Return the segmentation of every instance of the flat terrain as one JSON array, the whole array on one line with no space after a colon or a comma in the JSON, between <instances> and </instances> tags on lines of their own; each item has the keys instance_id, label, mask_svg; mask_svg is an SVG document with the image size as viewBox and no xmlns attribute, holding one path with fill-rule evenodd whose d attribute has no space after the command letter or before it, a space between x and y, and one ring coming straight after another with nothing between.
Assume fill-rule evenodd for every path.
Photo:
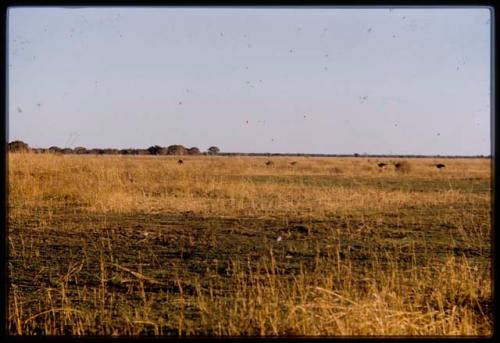
<instances>
[{"instance_id":1,"label":"flat terrain","mask_svg":"<svg viewBox=\"0 0 500 343\"><path fill-rule=\"evenodd\" d=\"M8 234L10 285L8 330L11 334L134 335L487 335L493 334L491 262L491 175L489 159L394 159L344 158L186 156L182 165L175 156L95 156L36 154L9 154ZM396 171L390 161L409 163L403 171ZM390 163L384 170L377 167L378 162ZM447 167L437 170L435 163L444 163Z\"/></svg>"}]
</instances>

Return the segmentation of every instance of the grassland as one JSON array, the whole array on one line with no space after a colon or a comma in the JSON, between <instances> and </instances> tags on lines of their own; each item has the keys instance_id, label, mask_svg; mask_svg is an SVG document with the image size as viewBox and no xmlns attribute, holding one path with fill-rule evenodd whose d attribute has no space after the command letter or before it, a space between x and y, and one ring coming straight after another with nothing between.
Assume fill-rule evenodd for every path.
<instances>
[{"instance_id":1,"label":"grassland","mask_svg":"<svg viewBox=\"0 0 500 343\"><path fill-rule=\"evenodd\" d=\"M411 170L401 174L390 168L381 172L372 158L272 158L275 166L264 165L269 158L249 157L188 156L180 166L175 157L143 156L85 156L81 155L9 154L8 232L10 281L8 331L12 335L325 335L331 336L382 335L491 335L493 331L491 261L490 161L485 159L409 160ZM433 167L435 162L446 162L443 171Z\"/></svg>"}]
</instances>

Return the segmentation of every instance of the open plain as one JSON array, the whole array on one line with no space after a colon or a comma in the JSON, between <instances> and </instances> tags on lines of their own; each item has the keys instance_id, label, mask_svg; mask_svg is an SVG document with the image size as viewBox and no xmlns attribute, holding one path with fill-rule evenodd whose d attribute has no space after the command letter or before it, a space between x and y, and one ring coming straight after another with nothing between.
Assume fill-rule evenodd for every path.
<instances>
[{"instance_id":1,"label":"open plain","mask_svg":"<svg viewBox=\"0 0 500 343\"><path fill-rule=\"evenodd\" d=\"M273 335L322 336L393 335L491 335L493 331L491 261L491 172L489 159L432 159L182 156L182 165L175 156L102 156L11 153L8 157L8 212L9 284L8 333L16 335ZM394 164L399 162L406 167L396 171Z\"/></svg>"}]
</instances>

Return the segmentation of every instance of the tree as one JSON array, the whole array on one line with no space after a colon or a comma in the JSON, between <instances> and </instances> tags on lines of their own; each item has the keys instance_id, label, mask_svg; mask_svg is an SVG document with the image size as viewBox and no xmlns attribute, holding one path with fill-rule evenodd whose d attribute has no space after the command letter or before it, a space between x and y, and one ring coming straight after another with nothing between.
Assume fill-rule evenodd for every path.
<instances>
[{"instance_id":1,"label":"tree","mask_svg":"<svg viewBox=\"0 0 500 343\"><path fill-rule=\"evenodd\" d=\"M61 151L61 153L66 154L71 154L73 153L73 149L69 148L63 148Z\"/></svg>"},{"instance_id":2,"label":"tree","mask_svg":"<svg viewBox=\"0 0 500 343\"><path fill-rule=\"evenodd\" d=\"M28 144L18 140L16 141L14 141L8 144L8 151L11 152L27 152L30 150Z\"/></svg>"},{"instance_id":3,"label":"tree","mask_svg":"<svg viewBox=\"0 0 500 343\"><path fill-rule=\"evenodd\" d=\"M188 149L188 154L191 155L198 155L200 154L200 150L196 147L190 147L192 148Z\"/></svg>"},{"instance_id":4,"label":"tree","mask_svg":"<svg viewBox=\"0 0 500 343\"><path fill-rule=\"evenodd\" d=\"M74 153L79 154L87 154L88 152L86 148L84 147L78 146L80 147L75 147L74 149Z\"/></svg>"},{"instance_id":5,"label":"tree","mask_svg":"<svg viewBox=\"0 0 500 343\"><path fill-rule=\"evenodd\" d=\"M47 149L41 148L32 148L31 151L38 154L43 153L44 153L48 150Z\"/></svg>"},{"instance_id":6,"label":"tree","mask_svg":"<svg viewBox=\"0 0 500 343\"><path fill-rule=\"evenodd\" d=\"M104 149L104 154L108 154L113 155L119 154L119 150L118 149L108 148L106 149Z\"/></svg>"},{"instance_id":7,"label":"tree","mask_svg":"<svg viewBox=\"0 0 500 343\"><path fill-rule=\"evenodd\" d=\"M208 153L211 155L214 155L219 153L220 151L220 149L216 146L212 146L208 149Z\"/></svg>"},{"instance_id":8,"label":"tree","mask_svg":"<svg viewBox=\"0 0 500 343\"><path fill-rule=\"evenodd\" d=\"M90 152L91 154L102 155L106 152L105 151L104 149L93 148L95 149L91 149Z\"/></svg>"},{"instance_id":9,"label":"tree","mask_svg":"<svg viewBox=\"0 0 500 343\"><path fill-rule=\"evenodd\" d=\"M162 152L163 148L161 146L155 145L150 147L146 150L152 155L158 155Z\"/></svg>"},{"instance_id":10,"label":"tree","mask_svg":"<svg viewBox=\"0 0 500 343\"><path fill-rule=\"evenodd\" d=\"M62 149L56 146L52 146L50 147L49 147L48 151L52 153L60 153Z\"/></svg>"},{"instance_id":11,"label":"tree","mask_svg":"<svg viewBox=\"0 0 500 343\"><path fill-rule=\"evenodd\" d=\"M170 155L184 155L188 154L188 149L181 145L172 145L167 148L167 154Z\"/></svg>"}]
</instances>

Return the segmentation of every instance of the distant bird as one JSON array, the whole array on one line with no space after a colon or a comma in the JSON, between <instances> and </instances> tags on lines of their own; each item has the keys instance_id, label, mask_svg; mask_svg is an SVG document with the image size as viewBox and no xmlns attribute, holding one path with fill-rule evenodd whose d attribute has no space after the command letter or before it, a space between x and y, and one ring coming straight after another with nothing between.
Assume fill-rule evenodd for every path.
<instances>
[{"instance_id":1,"label":"distant bird","mask_svg":"<svg viewBox=\"0 0 500 343\"><path fill-rule=\"evenodd\" d=\"M288 51L291 53L293 53L293 50L291 49Z\"/></svg>"},{"instance_id":2,"label":"distant bird","mask_svg":"<svg viewBox=\"0 0 500 343\"><path fill-rule=\"evenodd\" d=\"M394 164L394 166L396 170L400 170L401 166L402 165L398 162Z\"/></svg>"},{"instance_id":3,"label":"distant bird","mask_svg":"<svg viewBox=\"0 0 500 343\"><path fill-rule=\"evenodd\" d=\"M182 105L182 101L179 101L178 104L181 105Z\"/></svg>"},{"instance_id":4,"label":"distant bird","mask_svg":"<svg viewBox=\"0 0 500 343\"><path fill-rule=\"evenodd\" d=\"M382 168L388 165L385 163L379 163L377 164L379 168Z\"/></svg>"},{"instance_id":5,"label":"distant bird","mask_svg":"<svg viewBox=\"0 0 500 343\"><path fill-rule=\"evenodd\" d=\"M372 29L371 26L367 31L369 34L372 30Z\"/></svg>"},{"instance_id":6,"label":"distant bird","mask_svg":"<svg viewBox=\"0 0 500 343\"><path fill-rule=\"evenodd\" d=\"M271 161L267 161L265 164L267 165L265 166L273 166L274 164L275 163Z\"/></svg>"},{"instance_id":7,"label":"distant bird","mask_svg":"<svg viewBox=\"0 0 500 343\"><path fill-rule=\"evenodd\" d=\"M443 169L441 168L447 167L443 164L440 163L435 165L438 169Z\"/></svg>"},{"instance_id":8,"label":"distant bird","mask_svg":"<svg viewBox=\"0 0 500 343\"><path fill-rule=\"evenodd\" d=\"M19 106L17 109L18 113L22 113L22 110Z\"/></svg>"},{"instance_id":9,"label":"distant bird","mask_svg":"<svg viewBox=\"0 0 500 343\"><path fill-rule=\"evenodd\" d=\"M182 159L180 159L176 162L179 164L183 164L184 163Z\"/></svg>"},{"instance_id":10,"label":"distant bird","mask_svg":"<svg viewBox=\"0 0 500 343\"><path fill-rule=\"evenodd\" d=\"M296 161L292 161L291 164L293 166L297 164L297 162Z\"/></svg>"},{"instance_id":11,"label":"distant bird","mask_svg":"<svg viewBox=\"0 0 500 343\"><path fill-rule=\"evenodd\" d=\"M440 133L438 131L437 135L440 136Z\"/></svg>"},{"instance_id":12,"label":"distant bird","mask_svg":"<svg viewBox=\"0 0 500 343\"><path fill-rule=\"evenodd\" d=\"M40 107L41 105L41 103L37 103L37 106Z\"/></svg>"},{"instance_id":13,"label":"distant bird","mask_svg":"<svg viewBox=\"0 0 500 343\"><path fill-rule=\"evenodd\" d=\"M250 122L247 120L246 123L247 124Z\"/></svg>"}]
</instances>

